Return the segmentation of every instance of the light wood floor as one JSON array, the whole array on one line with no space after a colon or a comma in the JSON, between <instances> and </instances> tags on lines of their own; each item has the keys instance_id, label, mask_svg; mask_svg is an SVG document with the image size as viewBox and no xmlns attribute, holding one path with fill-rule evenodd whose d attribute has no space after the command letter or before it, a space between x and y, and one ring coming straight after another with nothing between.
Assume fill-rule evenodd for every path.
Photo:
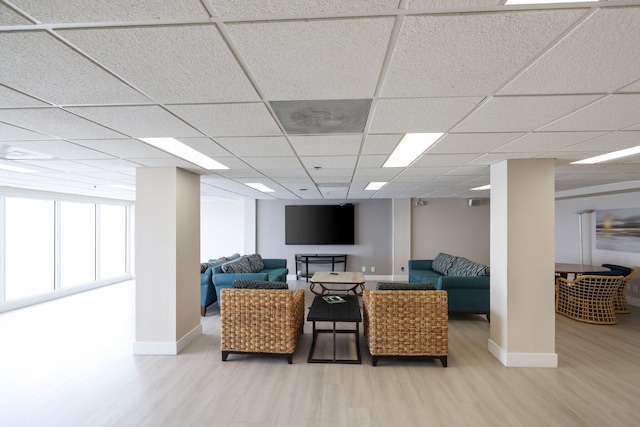
<instances>
[{"instance_id":1,"label":"light wood floor","mask_svg":"<svg viewBox=\"0 0 640 427\"><path fill-rule=\"evenodd\" d=\"M439 361L405 361L384 359L374 368L362 338L363 365L306 364L311 338L311 323L307 323L291 366L284 358L232 355L223 364L219 348L219 319L217 307L210 307L203 321L203 334L178 356L132 356L134 323L134 285L131 281L0 315L0 425L7 426L436 426L640 426L640 308L620 317L617 326L586 325L557 315L556 350L560 357L558 369L506 368L486 350L490 325L480 316L450 318L449 368L442 368ZM303 282L294 282L292 287L307 285Z\"/></svg>"}]
</instances>

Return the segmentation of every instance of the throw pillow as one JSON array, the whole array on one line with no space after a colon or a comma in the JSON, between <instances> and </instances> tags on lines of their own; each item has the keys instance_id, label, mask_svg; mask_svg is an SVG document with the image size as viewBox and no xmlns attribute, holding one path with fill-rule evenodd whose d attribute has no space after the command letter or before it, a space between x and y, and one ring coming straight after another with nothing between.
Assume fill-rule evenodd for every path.
<instances>
[{"instance_id":1,"label":"throw pillow","mask_svg":"<svg viewBox=\"0 0 640 427\"><path fill-rule=\"evenodd\" d=\"M444 275L448 275L448 271L451 267L456 257L445 253L439 253L432 262L432 268L434 271Z\"/></svg>"},{"instance_id":2,"label":"throw pillow","mask_svg":"<svg viewBox=\"0 0 640 427\"><path fill-rule=\"evenodd\" d=\"M454 263L447 274L447 275L452 276L484 276L489 275L489 267L475 262L462 257L458 257L458 259Z\"/></svg>"},{"instance_id":3,"label":"throw pillow","mask_svg":"<svg viewBox=\"0 0 640 427\"><path fill-rule=\"evenodd\" d=\"M254 254L250 255L245 255L248 260L252 271L250 272L256 273L261 272L264 268L264 264L261 255L257 254Z\"/></svg>"},{"instance_id":4,"label":"throw pillow","mask_svg":"<svg viewBox=\"0 0 640 427\"><path fill-rule=\"evenodd\" d=\"M378 282L376 286L376 290L435 290L435 286L430 283L418 283L396 282Z\"/></svg>"},{"instance_id":5,"label":"throw pillow","mask_svg":"<svg viewBox=\"0 0 640 427\"><path fill-rule=\"evenodd\" d=\"M253 273L251 266L247 257L241 257L241 258L222 264L221 268L224 273Z\"/></svg>"},{"instance_id":6,"label":"throw pillow","mask_svg":"<svg viewBox=\"0 0 640 427\"><path fill-rule=\"evenodd\" d=\"M248 289L288 289L288 284L285 282L277 282L254 280L248 280L236 279L233 283L233 288Z\"/></svg>"}]
</instances>

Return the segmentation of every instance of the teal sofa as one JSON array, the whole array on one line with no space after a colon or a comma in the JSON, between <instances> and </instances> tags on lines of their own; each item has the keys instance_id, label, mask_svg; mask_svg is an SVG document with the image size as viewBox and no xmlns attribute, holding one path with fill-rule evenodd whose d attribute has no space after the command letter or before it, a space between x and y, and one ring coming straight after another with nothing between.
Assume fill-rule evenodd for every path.
<instances>
[{"instance_id":1,"label":"teal sofa","mask_svg":"<svg viewBox=\"0 0 640 427\"><path fill-rule=\"evenodd\" d=\"M408 260L409 283L432 283L439 290L445 290L448 294L448 313L483 314L490 320L490 272L488 266L471 261L465 258L441 253L432 260Z\"/></svg>"},{"instance_id":2,"label":"teal sofa","mask_svg":"<svg viewBox=\"0 0 640 427\"><path fill-rule=\"evenodd\" d=\"M287 259L277 259L261 258L257 264L252 265L248 268L232 268L232 263L241 264L242 260L253 256L255 259L255 255L246 255L235 260L211 267L212 278L212 282L215 288L216 296L219 305L221 300L221 289L233 287L233 283L236 279L247 280L273 281L282 282L286 282L288 273L287 264Z\"/></svg>"}]
</instances>

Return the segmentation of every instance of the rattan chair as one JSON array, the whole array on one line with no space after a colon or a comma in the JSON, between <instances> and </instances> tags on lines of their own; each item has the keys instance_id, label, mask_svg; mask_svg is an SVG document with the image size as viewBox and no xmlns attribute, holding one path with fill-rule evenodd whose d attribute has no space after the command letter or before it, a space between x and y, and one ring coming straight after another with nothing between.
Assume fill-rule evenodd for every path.
<instances>
[{"instance_id":1,"label":"rattan chair","mask_svg":"<svg viewBox=\"0 0 640 427\"><path fill-rule=\"evenodd\" d=\"M583 275L572 281L559 276L556 280L556 312L573 319L587 323L600 324L613 324L617 323L614 300L624 276Z\"/></svg>"},{"instance_id":2,"label":"rattan chair","mask_svg":"<svg viewBox=\"0 0 640 427\"><path fill-rule=\"evenodd\" d=\"M608 268L612 271L618 271L625 277L621 284L616 294L614 301L615 308L615 312L619 314L627 314L631 312L630 307L627 301L626 296L626 291L629 287L630 281L635 272L635 269L628 267L618 265L610 264L604 264L601 266Z\"/></svg>"},{"instance_id":3,"label":"rattan chair","mask_svg":"<svg viewBox=\"0 0 640 427\"><path fill-rule=\"evenodd\" d=\"M298 289L295 293L287 289L241 289L227 288L221 290L221 298L223 302L220 307L222 361L226 361L229 354L241 353L280 354L287 356L287 361L291 365L299 337L303 330L304 314L304 290Z\"/></svg>"},{"instance_id":4,"label":"rattan chair","mask_svg":"<svg viewBox=\"0 0 640 427\"><path fill-rule=\"evenodd\" d=\"M440 290L365 290L363 294L363 320L364 330L372 360L373 367L377 365L379 357L392 356L434 357L439 359L443 367L447 367L448 343L448 305L447 292Z\"/></svg>"}]
</instances>

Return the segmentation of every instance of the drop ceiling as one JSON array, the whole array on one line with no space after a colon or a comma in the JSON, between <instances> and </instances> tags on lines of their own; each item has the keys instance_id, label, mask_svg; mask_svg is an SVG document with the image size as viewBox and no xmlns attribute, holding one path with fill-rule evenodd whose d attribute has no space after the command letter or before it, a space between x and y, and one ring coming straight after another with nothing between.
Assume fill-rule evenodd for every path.
<instances>
[{"instance_id":1,"label":"drop ceiling","mask_svg":"<svg viewBox=\"0 0 640 427\"><path fill-rule=\"evenodd\" d=\"M489 191L475 192L469 189L489 183L490 166L507 159L556 158L556 191L560 193L618 185L640 189L640 155L596 165L571 165L573 161L640 144L640 1L606 1L537 6L505 6L503 0L347 0L333 1L201 0L93 1L13 0L0 2L0 153L14 153L0 158L0 163L37 171L27 174L0 170L0 186L134 200L136 168L176 166L201 174L201 192L204 200L269 199L345 199L435 197L489 197ZM381 168L404 134L442 132L444 136L406 168ZM144 137L173 137L227 166L227 170L206 170L137 140ZM258 181L276 191L264 194L245 185ZM389 181L380 191L364 191L370 181Z\"/></svg>"}]
</instances>

